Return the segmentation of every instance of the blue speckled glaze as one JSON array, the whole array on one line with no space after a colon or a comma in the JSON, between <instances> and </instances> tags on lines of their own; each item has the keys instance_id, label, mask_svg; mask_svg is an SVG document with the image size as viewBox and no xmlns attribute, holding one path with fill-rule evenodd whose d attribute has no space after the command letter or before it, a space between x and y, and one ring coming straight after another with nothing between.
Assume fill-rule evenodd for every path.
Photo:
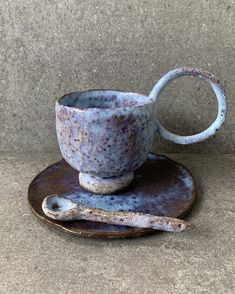
<instances>
[{"instance_id":1,"label":"blue speckled glaze","mask_svg":"<svg viewBox=\"0 0 235 294\"><path fill-rule=\"evenodd\" d=\"M132 93L125 93L120 91L104 90L93 90L84 92L77 92L63 96L56 104L56 128L59 145L63 156L70 165L81 172L100 177L112 177L128 173L133 171L143 164L146 159L152 144L155 129L153 100L143 95Z\"/></svg>"},{"instance_id":2,"label":"blue speckled glaze","mask_svg":"<svg viewBox=\"0 0 235 294\"><path fill-rule=\"evenodd\" d=\"M81 92L75 92L61 97L56 103L56 128L58 141L63 157L72 167L81 172L80 182L84 188L97 193L101 191L105 191L103 178L110 178L110 183L111 189L107 189L107 194L113 187L112 177L121 177L136 170L140 166L144 163L151 148L154 136L156 131L164 138L178 144L190 144L204 140L216 133L224 122L227 110L226 97L224 90L218 79L209 73L203 70L190 68L178 68L168 73L160 79L151 92L149 96L133 93L110 90L92 90ZM158 97L161 92L170 81L184 75L188 75L197 77L208 82L211 86L217 98L218 104L218 113L215 122L206 130L198 134L190 136L181 136L173 134L165 129L158 120L154 118L156 105ZM114 191L124 187L131 182L126 180L120 183L120 187L115 187ZM89 181L85 182L86 177L81 174L87 174L98 177L96 178L89 177Z\"/></svg>"},{"instance_id":3,"label":"blue speckled glaze","mask_svg":"<svg viewBox=\"0 0 235 294\"><path fill-rule=\"evenodd\" d=\"M142 168L138 169L135 174L134 185L139 185L138 188L123 191L115 194L103 195L97 195L91 192L85 190L78 186L72 191L63 194L62 196L72 200L78 204L93 208L98 208L110 211L142 211L144 206L144 213L169 216L169 200L173 204L176 196L180 196L180 202L187 202L189 198L190 198L194 188L194 182L192 177L184 167L180 165L175 166L173 161L167 161L165 156L157 155L152 153L148 154L146 163L144 169ZM72 186L68 181L69 178L67 174L60 180L60 186ZM48 167L47 172L50 174L56 168L56 164L54 164L51 171ZM149 168L148 175L143 173ZM74 176L71 176L71 180L74 180ZM157 209L158 214L155 213ZM169 170L167 175L167 169Z\"/></svg>"},{"instance_id":4,"label":"blue speckled glaze","mask_svg":"<svg viewBox=\"0 0 235 294\"><path fill-rule=\"evenodd\" d=\"M64 160L62 160L49 166L36 177L31 184L29 190L29 201L32 206L35 213L48 222L48 219L42 211L42 202L47 196L58 195L68 198L84 206L103 209L110 211L127 211L138 212L160 216L169 216L176 217L187 211L193 204L195 197L195 184L191 175L184 167L164 156L150 154L148 158L142 166L135 171L134 179L130 186L119 192L114 194L104 195L98 195L85 190L79 185L77 171L69 166ZM49 222L61 227L66 231L81 235L101 237L116 237L137 236L149 232L145 230L124 226L107 224L99 222L81 220L65 222L59 222L50 220ZM70 208L66 206L65 209Z\"/></svg>"},{"instance_id":5,"label":"blue speckled glaze","mask_svg":"<svg viewBox=\"0 0 235 294\"><path fill-rule=\"evenodd\" d=\"M160 135L164 138L174 143L181 144L191 144L202 141L214 135L219 130L223 123L224 123L227 111L227 100L224 88L217 78L213 75L206 71L201 69L187 68L178 68L169 72L160 79L153 89L149 95L149 97L157 101L159 95L169 82L176 78L180 77L185 75L194 76L205 81L209 83L216 96L218 104L218 111L216 120L212 124L212 125L205 130L195 135L186 136L182 136L174 134L165 129L157 119L157 130Z\"/></svg>"}]
</instances>

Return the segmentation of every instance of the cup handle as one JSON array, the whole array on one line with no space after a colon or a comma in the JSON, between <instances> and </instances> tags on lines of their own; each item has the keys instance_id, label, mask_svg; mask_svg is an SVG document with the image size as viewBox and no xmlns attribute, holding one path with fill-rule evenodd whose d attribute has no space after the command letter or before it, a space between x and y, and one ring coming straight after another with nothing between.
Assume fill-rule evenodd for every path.
<instances>
[{"instance_id":1,"label":"cup handle","mask_svg":"<svg viewBox=\"0 0 235 294\"><path fill-rule=\"evenodd\" d=\"M157 102L160 93L170 81L178 77L186 75L194 76L203 80L209 83L215 94L218 102L218 112L216 120L205 130L197 134L188 136L182 136L174 134L165 129L158 120L156 121L157 125L157 130L162 137L174 143L181 144L191 144L202 141L214 135L219 129L222 125L225 120L227 110L226 95L224 90L218 79L214 76L208 72L200 69L188 68L178 68L169 72L160 79L149 94L149 97Z\"/></svg>"}]
</instances>

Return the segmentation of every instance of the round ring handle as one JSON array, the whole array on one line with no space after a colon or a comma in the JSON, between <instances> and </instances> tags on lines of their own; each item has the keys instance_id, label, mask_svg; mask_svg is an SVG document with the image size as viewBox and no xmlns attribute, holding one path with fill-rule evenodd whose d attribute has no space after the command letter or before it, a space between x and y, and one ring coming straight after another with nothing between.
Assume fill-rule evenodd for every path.
<instances>
[{"instance_id":1,"label":"round ring handle","mask_svg":"<svg viewBox=\"0 0 235 294\"><path fill-rule=\"evenodd\" d=\"M170 81L181 76L187 75L194 76L203 80L209 83L215 94L218 102L218 112L216 120L205 130L197 134L188 136L182 136L174 134L165 129L158 120L156 121L157 125L157 130L162 137L172 142L179 144L191 144L202 141L214 135L219 129L225 120L227 110L226 95L224 90L218 79L214 76L208 72L200 69L188 68L178 68L169 72L160 79L149 94L149 98L153 99L153 100L157 101L160 93Z\"/></svg>"}]
</instances>

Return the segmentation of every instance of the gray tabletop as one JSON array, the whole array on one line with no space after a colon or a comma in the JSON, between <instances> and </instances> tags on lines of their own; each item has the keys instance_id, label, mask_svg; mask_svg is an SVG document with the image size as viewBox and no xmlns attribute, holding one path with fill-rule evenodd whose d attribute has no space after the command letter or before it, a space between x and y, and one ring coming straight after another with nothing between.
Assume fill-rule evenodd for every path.
<instances>
[{"instance_id":1,"label":"gray tabletop","mask_svg":"<svg viewBox=\"0 0 235 294\"><path fill-rule=\"evenodd\" d=\"M104 240L81 238L73 236L54 230L36 218L29 209L27 201L27 189L30 182L37 173L51 163L61 158L58 153L41 153L14 155L10 153L5 153L0 156L1 189L0 194L0 237L0 293L133 293L226 293L234 293L234 272L235 268L234 259L235 248L234 229L234 217L235 163L235 155L196 155L172 154L168 156L187 166L195 177L198 190L198 199L193 211L186 217L196 226L193 230L178 234L170 233L157 233L153 235L135 239L113 240Z\"/></svg>"}]
</instances>

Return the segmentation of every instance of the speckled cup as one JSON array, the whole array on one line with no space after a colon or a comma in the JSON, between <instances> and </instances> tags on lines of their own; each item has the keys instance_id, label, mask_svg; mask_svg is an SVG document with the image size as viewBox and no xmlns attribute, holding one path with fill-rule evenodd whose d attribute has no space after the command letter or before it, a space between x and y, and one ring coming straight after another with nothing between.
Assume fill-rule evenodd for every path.
<instances>
[{"instance_id":1,"label":"speckled cup","mask_svg":"<svg viewBox=\"0 0 235 294\"><path fill-rule=\"evenodd\" d=\"M146 159L151 148L156 130L165 138L173 142L183 144L189 144L201 141L215 134L224 121L226 112L226 98L224 90L218 80L213 76L205 71L188 68L181 68L172 71L165 75L155 86L149 96L133 93L111 90L90 90L82 92L76 92L65 95L57 100L56 105L56 127L58 142L64 159L74 168L79 171L79 180L82 187L92 192L102 194L107 194L115 192L129 185L133 178L134 172L137 168L143 164ZM191 75L196 76L210 83L216 95L218 102L218 116L214 123L206 130L196 135L190 136L179 136L171 133L165 129L155 117L156 101L161 91L169 81L183 75Z\"/></svg>"}]
</instances>

